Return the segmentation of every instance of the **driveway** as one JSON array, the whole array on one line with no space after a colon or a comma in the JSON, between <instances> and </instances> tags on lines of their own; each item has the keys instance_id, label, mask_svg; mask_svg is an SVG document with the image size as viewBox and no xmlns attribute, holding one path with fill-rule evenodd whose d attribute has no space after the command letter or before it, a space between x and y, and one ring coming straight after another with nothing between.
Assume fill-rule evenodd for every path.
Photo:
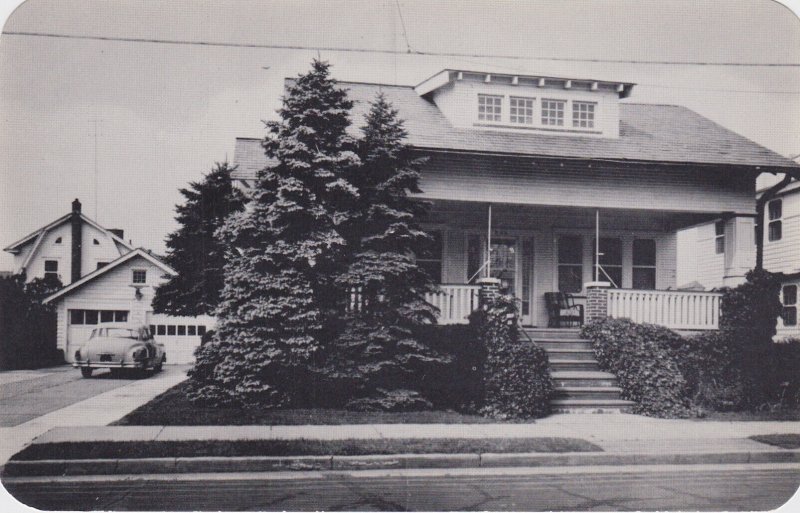
<instances>
[{"instance_id":1,"label":"driveway","mask_svg":"<svg viewBox=\"0 0 800 513\"><path fill-rule=\"evenodd\" d=\"M62 366L30 371L14 371L0 372L0 465L36 437L55 427L82 426L104 426L120 418L186 378L187 365L166 365L163 372L146 378L112 378L108 372L99 373L91 379L82 378L79 371L68 366Z\"/></svg>"}]
</instances>

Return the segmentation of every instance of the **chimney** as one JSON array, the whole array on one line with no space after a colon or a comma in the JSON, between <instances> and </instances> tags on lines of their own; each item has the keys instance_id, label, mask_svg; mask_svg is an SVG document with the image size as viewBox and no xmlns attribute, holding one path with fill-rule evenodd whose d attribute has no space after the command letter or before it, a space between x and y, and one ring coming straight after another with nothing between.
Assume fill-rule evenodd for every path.
<instances>
[{"instance_id":1,"label":"chimney","mask_svg":"<svg viewBox=\"0 0 800 513\"><path fill-rule=\"evenodd\" d=\"M123 240L124 240L124 230L122 229L109 229L109 231L117 237Z\"/></svg>"},{"instance_id":2,"label":"chimney","mask_svg":"<svg viewBox=\"0 0 800 513\"><path fill-rule=\"evenodd\" d=\"M70 283L80 280L82 267L82 233L81 204L77 197L72 203L71 226L72 241L71 246L71 276Z\"/></svg>"}]
</instances>

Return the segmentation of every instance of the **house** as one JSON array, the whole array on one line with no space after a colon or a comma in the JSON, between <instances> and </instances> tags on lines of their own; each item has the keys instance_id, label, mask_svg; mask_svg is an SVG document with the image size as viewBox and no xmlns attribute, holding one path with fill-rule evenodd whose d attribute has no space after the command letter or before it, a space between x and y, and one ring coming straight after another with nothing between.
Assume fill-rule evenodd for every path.
<instances>
[{"instance_id":1,"label":"house","mask_svg":"<svg viewBox=\"0 0 800 513\"><path fill-rule=\"evenodd\" d=\"M681 329L712 329L717 328L719 293L676 290L676 233L685 228L722 219L718 229L726 241L719 256L726 284L739 284L754 262L753 244L756 177L761 173L779 173L799 165L681 106L627 103L636 84L583 78L501 74L446 69L414 86L340 82L354 102L352 134L357 137L370 102L381 92L405 120L409 143L417 155L429 158L422 171L420 199L430 202L432 209L425 226L439 244L436 253L419 261L442 286L428 300L440 308L441 323L462 323L476 304L480 280L492 277L519 300L523 325L544 328L549 322L545 292L572 292L585 306L588 318L601 315L622 316ZM258 139L239 138L236 142L234 177L244 189L251 187L258 171L269 165Z\"/></svg>"},{"instance_id":2,"label":"house","mask_svg":"<svg viewBox=\"0 0 800 513\"><path fill-rule=\"evenodd\" d=\"M106 229L82 213L80 200L74 199L71 212L29 234L3 250L14 255L14 273L25 273L27 281L48 276L54 276L60 279L62 284L69 284L133 250L132 246L123 239L124 231L117 229Z\"/></svg>"},{"instance_id":3,"label":"house","mask_svg":"<svg viewBox=\"0 0 800 513\"><path fill-rule=\"evenodd\" d=\"M769 271L782 274L782 282L780 298L784 306L783 313L777 323L777 339L792 337L800 338L800 326L797 321L798 299L798 288L800 288L800 181L795 179L765 198L762 241L763 255L763 268ZM708 289L724 286L724 268L722 256L726 242L724 234L720 228L722 219L694 227L682 235L686 240L687 248L686 265L695 280ZM767 186L757 191L755 199L760 200L773 186ZM756 246L752 245L752 250L755 255Z\"/></svg>"},{"instance_id":4,"label":"house","mask_svg":"<svg viewBox=\"0 0 800 513\"><path fill-rule=\"evenodd\" d=\"M164 342L168 364L192 363L194 349L200 345L202 335L214 325L215 319L209 316L177 317L153 313L151 304L156 288L177 272L146 250L137 248L96 269L44 299L43 303L55 305L57 314L57 348L63 350L66 361L73 361L75 351L89 337L91 330L105 323L123 322L135 325L148 324L159 342Z\"/></svg>"}]
</instances>

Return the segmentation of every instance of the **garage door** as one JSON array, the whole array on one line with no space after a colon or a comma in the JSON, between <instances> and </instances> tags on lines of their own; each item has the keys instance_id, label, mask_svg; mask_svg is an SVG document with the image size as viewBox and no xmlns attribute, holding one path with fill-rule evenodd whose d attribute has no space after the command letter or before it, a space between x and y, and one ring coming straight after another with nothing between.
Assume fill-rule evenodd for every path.
<instances>
[{"instance_id":1,"label":"garage door","mask_svg":"<svg viewBox=\"0 0 800 513\"><path fill-rule=\"evenodd\" d=\"M115 322L127 322L130 311L122 310L69 309L68 314L67 341L67 350L66 354L68 361L72 361L74 353L84 342L88 340L92 330L101 324Z\"/></svg>"},{"instance_id":2,"label":"garage door","mask_svg":"<svg viewBox=\"0 0 800 513\"><path fill-rule=\"evenodd\" d=\"M194 350L200 345L202 336L213 327L213 319L207 316L189 317L180 317L148 313L147 319L156 340L164 344L168 364L186 364L194 362Z\"/></svg>"}]
</instances>

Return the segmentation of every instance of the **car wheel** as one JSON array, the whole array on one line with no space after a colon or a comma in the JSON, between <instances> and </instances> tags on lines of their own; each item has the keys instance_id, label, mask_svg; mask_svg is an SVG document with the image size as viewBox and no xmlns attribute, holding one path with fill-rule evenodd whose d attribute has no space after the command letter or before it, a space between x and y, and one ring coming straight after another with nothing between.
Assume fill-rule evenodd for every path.
<instances>
[{"instance_id":1,"label":"car wheel","mask_svg":"<svg viewBox=\"0 0 800 513\"><path fill-rule=\"evenodd\" d=\"M80 369L83 378L88 378L92 377L93 369L89 367L81 367Z\"/></svg>"},{"instance_id":2,"label":"car wheel","mask_svg":"<svg viewBox=\"0 0 800 513\"><path fill-rule=\"evenodd\" d=\"M119 378L123 376L123 369L116 368L112 368L111 370L110 368L110 374L112 378Z\"/></svg>"},{"instance_id":3,"label":"car wheel","mask_svg":"<svg viewBox=\"0 0 800 513\"><path fill-rule=\"evenodd\" d=\"M153 369L154 373L158 373L162 371L163 369L164 362L164 358L162 357L158 364L155 365Z\"/></svg>"}]
</instances>

